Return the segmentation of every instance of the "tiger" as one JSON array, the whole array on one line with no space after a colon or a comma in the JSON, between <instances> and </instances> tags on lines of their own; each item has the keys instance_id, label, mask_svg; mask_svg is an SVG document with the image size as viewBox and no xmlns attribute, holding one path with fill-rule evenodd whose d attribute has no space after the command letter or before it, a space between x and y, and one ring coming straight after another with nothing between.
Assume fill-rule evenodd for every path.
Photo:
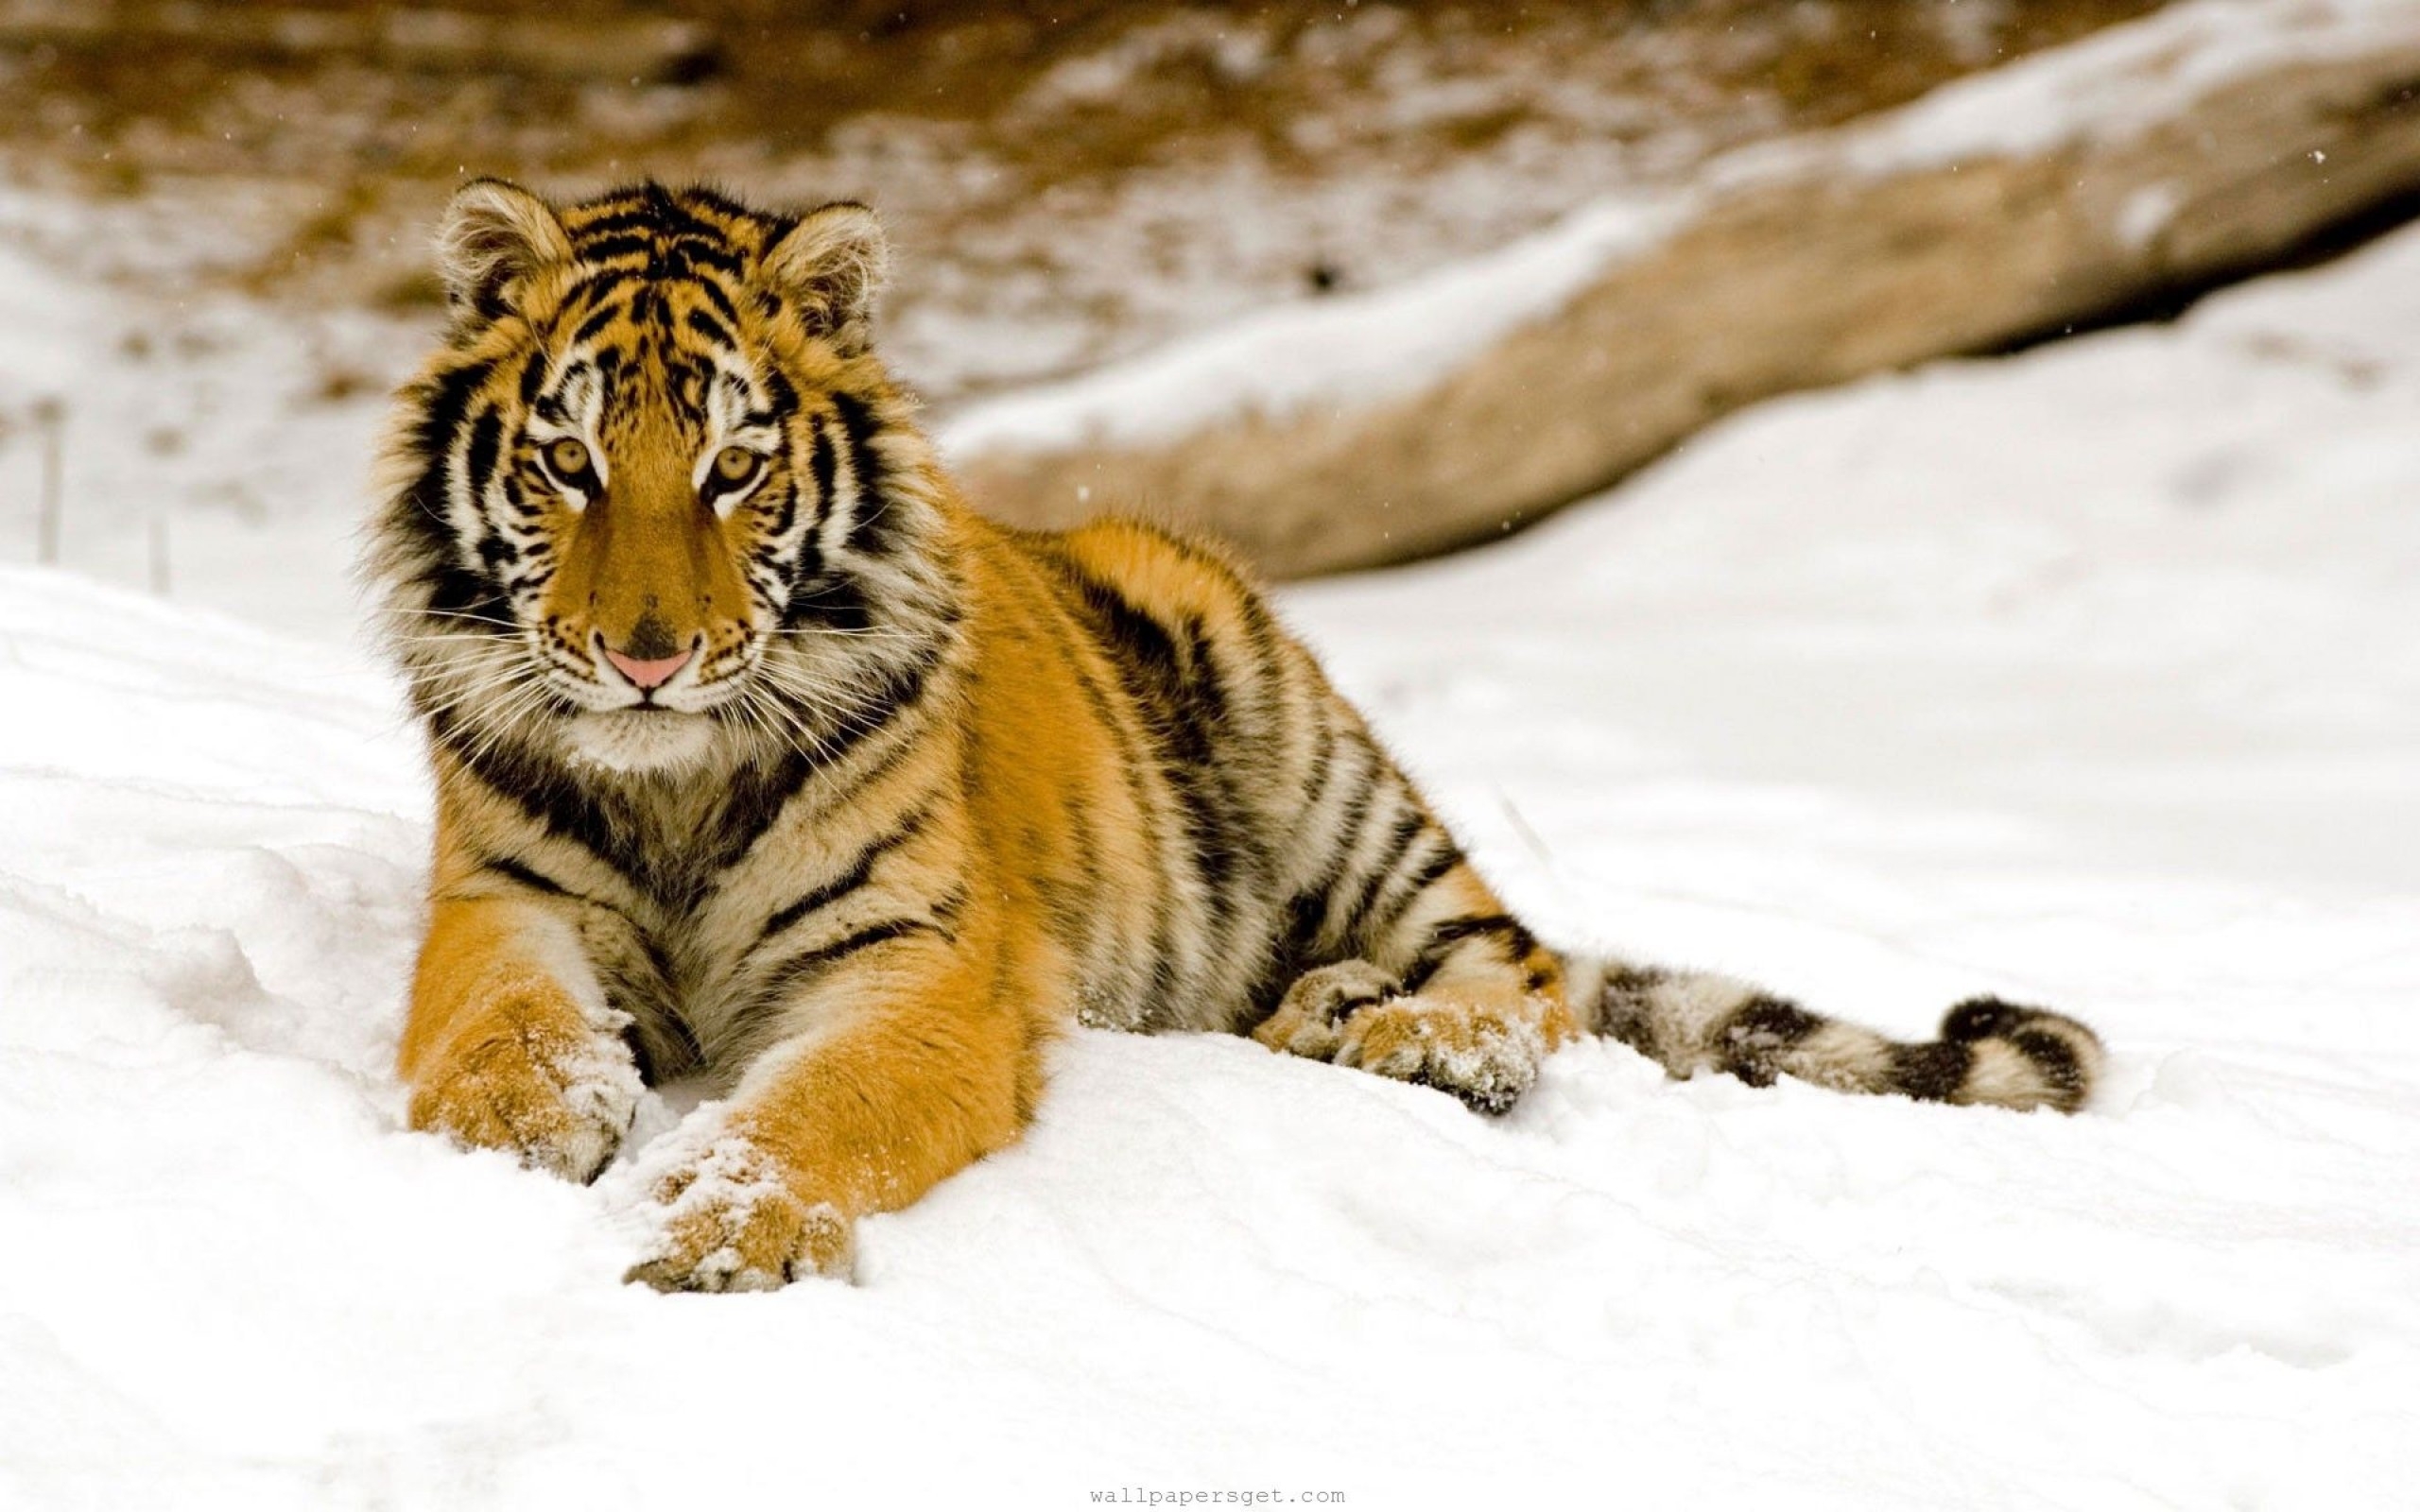
<instances>
[{"instance_id":1,"label":"tiger","mask_svg":"<svg viewBox=\"0 0 2420 1512\"><path fill-rule=\"evenodd\" d=\"M1589 1035L1623 1041L1668 1070L2016 1109L2078 1110L2100 1072L2101 1042L2074 1018L1986 996L1954 1005L1930 1041L1902 1043L1727 976L1548 947L1506 906L1376 734L1230 553L1199 537L1116 516L1057 534L995 523L963 498L872 339L890 251L878 217L856 201L765 212L711 188L641 183L567 204L485 178L455 193L436 241L448 314L439 348L395 395L361 567L435 782L428 911L395 1060L411 1126L582 1183L616 1163L648 1088L686 1078L708 1097L621 1169L636 1239L626 1280L669 1291L756 1290L853 1271L857 1219L899 1208L1021 1136L1044 1096L1046 1050L1070 1025L1244 1035L1271 1051L1440 1091L1490 1116L1514 1107L1555 1051Z\"/></svg>"}]
</instances>

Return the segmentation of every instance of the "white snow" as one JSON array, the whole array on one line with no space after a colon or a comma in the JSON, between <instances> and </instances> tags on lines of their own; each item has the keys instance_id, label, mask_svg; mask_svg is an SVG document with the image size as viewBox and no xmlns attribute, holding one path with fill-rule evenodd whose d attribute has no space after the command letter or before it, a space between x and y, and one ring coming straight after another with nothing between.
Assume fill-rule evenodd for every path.
<instances>
[{"instance_id":1,"label":"white snow","mask_svg":"<svg viewBox=\"0 0 2420 1512\"><path fill-rule=\"evenodd\" d=\"M717 1132L686 1088L644 1096L632 1150L588 1190L406 1133L391 1063L418 926L429 819L417 741L389 679L355 649L347 569L377 399L323 397L329 372L386 374L415 334L372 318L279 324L250 305L61 280L29 249L84 224L29 198L0 198L0 481L11 562L30 553L34 404L68 405L68 573L0 567L0 1508L601 1508L804 1503L1062 1507L1161 1491L1344 1491L1347 1505L2367 1508L2411 1504L2420 1457L2420 230L2334 266L2235 290L2183 320L1760 405L1614 493L1483 554L1288 592L1283 600L1519 907L1552 937L1733 971L1912 1037L1960 995L1993 990L2077 1012L2109 1040L2112 1080L2083 1117L2021 1116L1663 1076L1619 1045L1567 1051L1509 1119L1234 1040L1071 1033L1029 1138L857 1235L857 1287L810 1280L771 1295L666 1298L617 1280L640 1250L631 1202L670 1153ZM954 447L1135 435L1421 375L1558 299L1689 205L1610 202L1551 235L1398 290L1281 311L1072 386L998 401L950 427ZM2205 88L2250 60L2420 36L2420 6L2355 0L2198 0L1851 129L1868 165L2120 128L2169 88ZM173 595L136 594L152 518L173 524ZM1734 159L1693 194L1789 166L1780 152ZM2166 207L2140 197L2120 230L2152 235Z\"/></svg>"},{"instance_id":2,"label":"white snow","mask_svg":"<svg viewBox=\"0 0 2420 1512\"><path fill-rule=\"evenodd\" d=\"M585 1190L406 1133L391 1072L428 833L417 749L388 680L341 645L340 612L306 641L53 572L0 571L0 1506L506 1508L824 1504L1080 1506L1097 1490L1340 1490L1366 1508L1489 1504L2352 1508L2406 1504L2420 1463L2420 232L2342 265L2228 294L2184 321L1761 406L1595 506L1464 559L1289 592L1285 601L1524 910L1560 936L1737 971L1912 1035L1959 994L1997 989L2086 1016L2114 1048L2112 1085L2071 1121L1663 1077L1618 1045L1569 1051L1509 1119L1232 1040L1070 1035L1028 1140L858 1234L858 1286L806 1281L772 1295L668 1298L628 1286L630 1163ZM683 1104L648 1096L640 1143L671 1139Z\"/></svg>"},{"instance_id":3,"label":"white snow","mask_svg":"<svg viewBox=\"0 0 2420 1512\"><path fill-rule=\"evenodd\" d=\"M56 198L0 189L0 560L29 561L37 555L34 501L44 485L36 410L48 404L61 411L61 562L87 574L138 586L151 579L154 531L164 545L168 578L178 595L289 627L314 630L350 619L354 600L349 564L384 393L434 336L422 323L352 313L303 316L225 294L192 294L183 277L139 265L106 278L61 275L95 259L95 246L135 249L165 262L162 245L182 237L189 256L208 248L212 225L165 227L116 206L103 213Z\"/></svg>"},{"instance_id":4,"label":"white snow","mask_svg":"<svg viewBox=\"0 0 2420 1512\"><path fill-rule=\"evenodd\" d=\"M2066 141L2125 136L2258 69L2420 45L2420 7L2410 0L2194 0L1941 87L1908 106L1829 131L1764 142L1717 156L1680 184L1615 194L1495 252L1380 288L1273 308L1073 378L979 402L952 416L942 436L951 455L1160 443L1252 416L1294 416L1378 403L1416 392L1512 331L1554 314L1622 259L1642 256L1732 196L1772 181L1847 172L1882 176L1991 157L2047 151ZM2121 208L2113 234L2134 243L2157 231L2167 210L2138 198Z\"/></svg>"},{"instance_id":5,"label":"white snow","mask_svg":"<svg viewBox=\"0 0 2420 1512\"><path fill-rule=\"evenodd\" d=\"M1514 328L1560 309L1616 256L1646 250L1681 223L1695 195L1674 192L1610 201L1576 213L1542 233L1490 253L1368 293L1332 295L1310 302L1277 306L1073 379L981 401L951 418L940 436L951 455L967 457L987 451L1041 451L1092 443L1135 443L1174 438L1253 414L1292 414L1415 391Z\"/></svg>"}]
</instances>

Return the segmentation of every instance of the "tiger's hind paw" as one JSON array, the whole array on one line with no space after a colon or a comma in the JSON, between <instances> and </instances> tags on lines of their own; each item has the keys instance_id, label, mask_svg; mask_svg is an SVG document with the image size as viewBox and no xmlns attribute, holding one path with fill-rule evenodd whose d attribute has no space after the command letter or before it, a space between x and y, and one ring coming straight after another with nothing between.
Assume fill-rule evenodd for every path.
<instances>
[{"instance_id":1,"label":"tiger's hind paw","mask_svg":"<svg viewBox=\"0 0 2420 1512\"><path fill-rule=\"evenodd\" d=\"M1289 989L1277 1012L1253 1031L1253 1038L1272 1049L1444 1091L1481 1113L1499 1114L1510 1108L1535 1082L1543 1058L1554 1044L1547 1018L1561 1009L1536 997L1478 1002L1437 993L1401 994L1398 979L1367 960L1348 960L1307 971Z\"/></svg>"},{"instance_id":2,"label":"tiger's hind paw","mask_svg":"<svg viewBox=\"0 0 2420 1512\"><path fill-rule=\"evenodd\" d=\"M1253 1038L1270 1049L1322 1061L1334 1060L1343 1041L1343 1028L1356 1014L1394 995L1399 989L1398 980L1370 961L1355 959L1335 963L1307 971L1290 986L1278 1010L1253 1031Z\"/></svg>"},{"instance_id":3,"label":"tiger's hind paw","mask_svg":"<svg viewBox=\"0 0 2420 1512\"><path fill-rule=\"evenodd\" d=\"M1334 1063L1451 1093L1478 1112L1495 1116L1508 1111L1534 1084L1549 1044L1541 1027L1527 1013L1419 996L1392 999L1355 1013L1345 1024Z\"/></svg>"}]
</instances>

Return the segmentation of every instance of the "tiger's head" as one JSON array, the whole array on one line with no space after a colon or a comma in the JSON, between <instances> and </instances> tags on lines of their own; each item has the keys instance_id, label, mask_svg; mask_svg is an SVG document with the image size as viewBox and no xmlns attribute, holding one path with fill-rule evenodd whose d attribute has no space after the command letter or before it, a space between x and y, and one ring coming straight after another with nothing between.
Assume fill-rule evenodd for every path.
<instances>
[{"instance_id":1,"label":"tiger's head","mask_svg":"<svg viewBox=\"0 0 2420 1512\"><path fill-rule=\"evenodd\" d=\"M870 319L889 254L879 224L865 206L838 202L797 215L754 211L709 190L644 185L560 208L511 183L483 179L458 192L438 241L453 319L447 344L398 396L366 572L383 599L389 637L435 736L465 754L507 748L552 752L624 772L683 767L749 738L819 747L870 715L947 594L925 541L936 527L938 472L901 396L869 349Z\"/></svg>"}]
</instances>

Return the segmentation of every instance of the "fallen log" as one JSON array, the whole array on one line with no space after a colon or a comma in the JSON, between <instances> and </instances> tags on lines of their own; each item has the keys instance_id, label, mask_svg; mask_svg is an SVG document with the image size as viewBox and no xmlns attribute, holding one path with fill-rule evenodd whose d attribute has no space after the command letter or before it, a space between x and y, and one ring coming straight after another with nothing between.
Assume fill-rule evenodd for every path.
<instances>
[{"instance_id":1,"label":"fallen log","mask_svg":"<svg viewBox=\"0 0 2420 1512\"><path fill-rule=\"evenodd\" d=\"M1062 385L995 400L949 419L942 438L984 508L1021 524L1062 525L1112 507L1186 523L1224 535L1276 576L1407 560L1492 537L1601 490L1726 413L1762 398L2086 324L2166 293L2259 269L2326 229L2420 189L2420 9L2336 0L2200 0L1951 85L1887 115L1720 159L1683 190L1599 207L1494 258L1396 288L1289 308Z\"/></svg>"}]
</instances>

